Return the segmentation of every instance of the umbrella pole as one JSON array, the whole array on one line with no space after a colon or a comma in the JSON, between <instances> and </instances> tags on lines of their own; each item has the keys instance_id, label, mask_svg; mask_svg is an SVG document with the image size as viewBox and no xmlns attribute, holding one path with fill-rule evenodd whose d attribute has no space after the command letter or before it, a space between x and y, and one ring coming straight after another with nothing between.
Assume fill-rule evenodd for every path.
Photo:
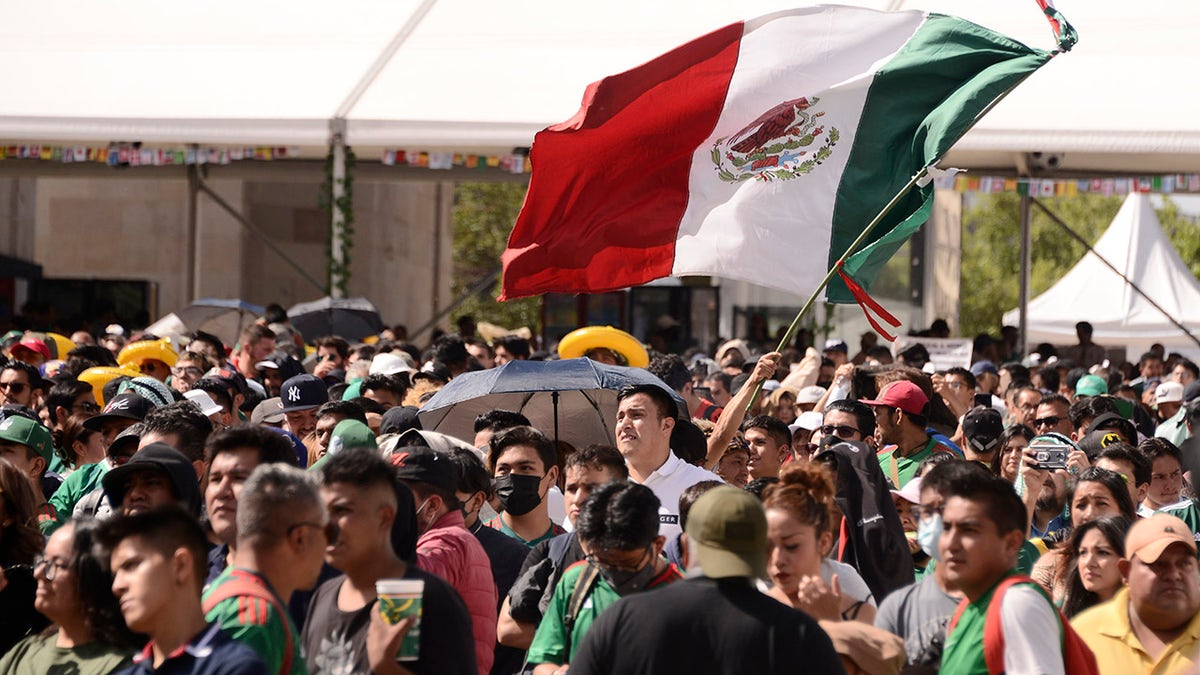
<instances>
[{"instance_id":1,"label":"umbrella pole","mask_svg":"<svg viewBox=\"0 0 1200 675\"><path fill-rule=\"evenodd\" d=\"M557 448L559 436L558 409L559 401L559 392L554 390L551 394L553 407L554 425L554 441Z\"/></svg>"}]
</instances>

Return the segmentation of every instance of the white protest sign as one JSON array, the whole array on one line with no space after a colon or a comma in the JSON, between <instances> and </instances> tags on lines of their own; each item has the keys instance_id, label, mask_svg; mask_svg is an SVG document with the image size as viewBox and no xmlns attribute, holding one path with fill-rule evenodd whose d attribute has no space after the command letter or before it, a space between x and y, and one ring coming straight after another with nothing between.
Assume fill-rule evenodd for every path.
<instances>
[{"instance_id":1,"label":"white protest sign","mask_svg":"<svg viewBox=\"0 0 1200 675\"><path fill-rule=\"evenodd\" d=\"M941 371L954 367L970 368L973 348L973 341L968 338L935 338L901 335L892 343L892 352L894 356L917 344L923 345L930 355L930 362L936 370Z\"/></svg>"}]
</instances>

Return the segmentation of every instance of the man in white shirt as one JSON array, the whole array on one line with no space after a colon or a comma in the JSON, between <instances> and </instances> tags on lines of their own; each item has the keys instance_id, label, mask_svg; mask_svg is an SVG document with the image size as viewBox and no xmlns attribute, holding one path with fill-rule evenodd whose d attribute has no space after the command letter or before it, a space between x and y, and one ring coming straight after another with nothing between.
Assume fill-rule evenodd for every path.
<instances>
[{"instance_id":1,"label":"man in white shirt","mask_svg":"<svg viewBox=\"0 0 1200 675\"><path fill-rule=\"evenodd\" d=\"M678 501L682 491L698 482L709 480L721 480L719 476L700 467L684 462L670 450L672 432L677 424L691 422L677 419L678 409L674 400L665 389L656 385L637 385L622 389L618 395L618 409L615 428L616 443L628 466L630 480L650 488L661 501L659 535L671 539L680 533Z\"/></svg>"}]
</instances>

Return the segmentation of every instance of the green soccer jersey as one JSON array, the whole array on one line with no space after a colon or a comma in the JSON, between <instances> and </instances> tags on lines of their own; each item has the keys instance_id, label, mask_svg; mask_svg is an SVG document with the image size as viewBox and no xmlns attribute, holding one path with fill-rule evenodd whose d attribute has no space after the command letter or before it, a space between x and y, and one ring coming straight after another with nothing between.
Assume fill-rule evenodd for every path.
<instances>
[{"instance_id":1,"label":"green soccer jersey","mask_svg":"<svg viewBox=\"0 0 1200 675\"><path fill-rule=\"evenodd\" d=\"M927 443L915 454L905 457L896 456L896 446L892 445L877 453L877 458L884 474L894 489L899 490L912 480L921 463L938 452L954 453L953 451L940 443L935 437L930 437Z\"/></svg>"},{"instance_id":2,"label":"green soccer jersey","mask_svg":"<svg viewBox=\"0 0 1200 675\"><path fill-rule=\"evenodd\" d=\"M1147 519L1155 513L1166 513L1180 518L1191 530L1196 541L1200 542L1200 510L1193 499L1183 499L1176 503L1164 506L1156 510L1150 508L1143 503L1138 509L1138 515Z\"/></svg>"},{"instance_id":3,"label":"green soccer jersey","mask_svg":"<svg viewBox=\"0 0 1200 675\"><path fill-rule=\"evenodd\" d=\"M291 666L288 672L293 675L307 675L308 669L301 648L300 633L286 612L286 605L274 592L265 578L249 570L233 567L226 569L205 591L204 597L208 598L222 585L236 579L265 588L274 596L279 606L285 608L282 614L269 602L255 596L243 595L226 598L206 613L206 621L217 622L233 639L250 647L263 659L271 675L282 673L289 633L291 637Z\"/></svg>"},{"instance_id":4,"label":"green soccer jersey","mask_svg":"<svg viewBox=\"0 0 1200 675\"><path fill-rule=\"evenodd\" d=\"M576 585L589 564L581 561L568 568L555 588L551 601L541 622L538 627L527 655L527 663L532 664L548 663L568 664L572 655L576 653L590 626L601 613L621 597L601 575L596 578L591 590L577 614L569 638L564 622ZM672 563L646 586L647 591L679 580L683 577Z\"/></svg>"},{"instance_id":5,"label":"green soccer jersey","mask_svg":"<svg viewBox=\"0 0 1200 675\"><path fill-rule=\"evenodd\" d=\"M76 504L88 494L101 486L101 480L110 468L108 460L80 467L69 475L50 498L49 503L54 508L57 515L55 519L41 520L39 525L44 535L48 537L71 517Z\"/></svg>"}]
</instances>

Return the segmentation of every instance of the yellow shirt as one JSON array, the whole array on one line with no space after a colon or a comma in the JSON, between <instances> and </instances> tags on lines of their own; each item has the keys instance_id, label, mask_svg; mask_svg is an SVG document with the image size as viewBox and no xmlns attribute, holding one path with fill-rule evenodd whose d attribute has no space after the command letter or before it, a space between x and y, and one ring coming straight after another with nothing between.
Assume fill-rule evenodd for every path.
<instances>
[{"instance_id":1,"label":"yellow shirt","mask_svg":"<svg viewBox=\"0 0 1200 675\"><path fill-rule=\"evenodd\" d=\"M1196 672L1200 647L1200 613L1193 617L1182 634L1177 638L1154 660L1147 654L1130 625L1128 588L1122 588L1111 600L1093 607L1078 615L1071 622L1072 626L1093 651L1102 674L1123 675L1171 675L1182 672Z\"/></svg>"}]
</instances>

